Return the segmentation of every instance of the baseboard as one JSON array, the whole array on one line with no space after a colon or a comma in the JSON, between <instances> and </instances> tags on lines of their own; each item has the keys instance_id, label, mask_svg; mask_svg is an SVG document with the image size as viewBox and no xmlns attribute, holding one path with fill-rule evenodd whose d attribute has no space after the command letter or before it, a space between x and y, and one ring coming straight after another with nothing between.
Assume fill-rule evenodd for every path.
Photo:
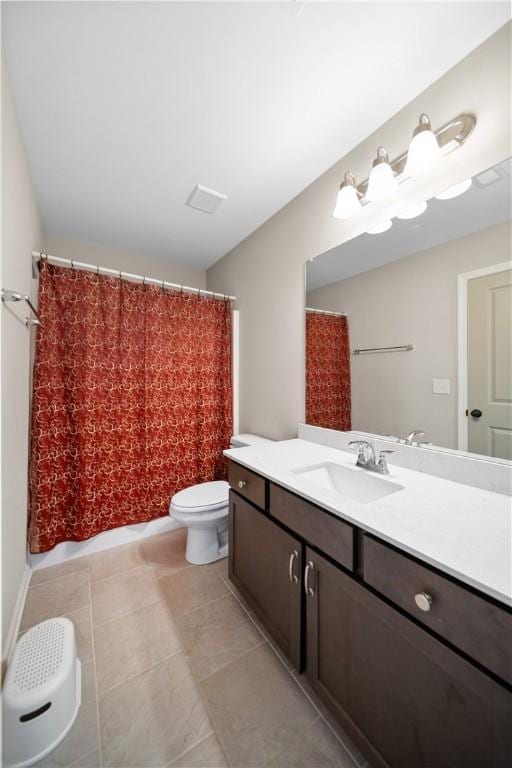
<instances>
[{"instance_id":1,"label":"baseboard","mask_svg":"<svg viewBox=\"0 0 512 768\"><path fill-rule=\"evenodd\" d=\"M30 555L30 565L34 571L59 564L80 557L92 554L125 544L134 543L147 537L153 536L182 526L171 517L166 515L144 523L139 523L112 529L80 542L64 542L56 546L48 552Z\"/></svg>"},{"instance_id":2,"label":"baseboard","mask_svg":"<svg viewBox=\"0 0 512 768\"><path fill-rule=\"evenodd\" d=\"M32 570L29 564L25 564L25 568L23 574L14 609L6 639L3 649L2 666L2 679L4 669L9 663L13 653L19 633L23 613L30 581Z\"/></svg>"}]
</instances>

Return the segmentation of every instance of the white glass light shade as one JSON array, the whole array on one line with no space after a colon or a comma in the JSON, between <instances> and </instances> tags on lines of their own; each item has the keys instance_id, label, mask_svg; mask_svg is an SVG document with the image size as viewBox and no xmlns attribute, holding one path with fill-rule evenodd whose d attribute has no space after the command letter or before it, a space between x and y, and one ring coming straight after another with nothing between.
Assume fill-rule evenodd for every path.
<instances>
[{"instance_id":1,"label":"white glass light shade","mask_svg":"<svg viewBox=\"0 0 512 768\"><path fill-rule=\"evenodd\" d=\"M442 193L436 195L436 199L442 200L446 200L454 198L462 194L468 190L471 186L472 182L472 178L469 178L453 186L446 190Z\"/></svg>"},{"instance_id":2,"label":"white glass light shade","mask_svg":"<svg viewBox=\"0 0 512 768\"><path fill-rule=\"evenodd\" d=\"M346 184L341 187L338 193L333 216L338 219L348 219L357 213L362 207L355 187L349 184Z\"/></svg>"},{"instance_id":3,"label":"white glass light shade","mask_svg":"<svg viewBox=\"0 0 512 768\"><path fill-rule=\"evenodd\" d=\"M380 162L372 168L369 177L368 186L366 194L366 199L371 202L382 200L394 193L398 186L398 182L388 162Z\"/></svg>"},{"instance_id":4,"label":"white glass light shade","mask_svg":"<svg viewBox=\"0 0 512 768\"><path fill-rule=\"evenodd\" d=\"M405 220L412 219L424 213L427 208L427 202L423 202L413 206L412 206L398 214L396 218Z\"/></svg>"},{"instance_id":5,"label":"white glass light shade","mask_svg":"<svg viewBox=\"0 0 512 768\"><path fill-rule=\"evenodd\" d=\"M405 174L410 177L414 177L424 175L434 169L441 156L438 141L434 133L430 130L420 130L412 139L409 146L406 164L404 170Z\"/></svg>"},{"instance_id":6,"label":"white glass light shade","mask_svg":"<svg viewBox=\"0 0 512 768\"><path fill-rule=\"evenodd\" d=\"M367 234L380 234L385 232L389 230L392 226L392 220L386 220L377 226L371 229L367 230Z\"/></svg>"}]
</instances>

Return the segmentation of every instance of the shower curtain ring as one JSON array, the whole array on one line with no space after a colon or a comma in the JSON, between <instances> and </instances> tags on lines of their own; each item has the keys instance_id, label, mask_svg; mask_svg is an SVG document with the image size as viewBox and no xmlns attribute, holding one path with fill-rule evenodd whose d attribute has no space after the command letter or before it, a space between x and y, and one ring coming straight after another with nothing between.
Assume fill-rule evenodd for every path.
<instances>
[{"instance_id":1,"label":"shower curtain ring","mask_svg":"<svg viewBox=\"0 0 512 768\"><path fill-rule=\"evenodd\" d=\"M142 284L144 286L145 286L146 278L145 274L143 277Z\"/></svg>"},{"instance_id":2,"label":"shower curtain ring","mask_svg":"<svg viewBox=\"0 0 512 768\"><path fill-rule=\"evenodd\" d=\"M96 272L97 276L101 275L100 274L100 267L101 266L97 265Z\"/></svg>"}]
</instances>

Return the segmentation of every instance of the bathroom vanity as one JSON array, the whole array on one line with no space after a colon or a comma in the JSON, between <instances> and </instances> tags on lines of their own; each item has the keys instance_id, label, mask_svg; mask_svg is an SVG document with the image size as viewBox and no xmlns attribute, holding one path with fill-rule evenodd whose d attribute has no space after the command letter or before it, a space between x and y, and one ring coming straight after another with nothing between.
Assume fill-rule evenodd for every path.
<instances>
[{"instance_id":1,"label":"bathroom vanity","mask_svg":"<svg viewBox=\"0 0 512 768\"><path fill-rule=\"evenodd\" d=\"M304 674L315 691L376 768L498 768L512 765L512 600L510 578L510 500L507 495L392 465L388 476L380 478L355 467L354 454L301 440L291 440L267 448L229 451L230 513L229 577L295 669Z\"/></svg>"}]
</instances>

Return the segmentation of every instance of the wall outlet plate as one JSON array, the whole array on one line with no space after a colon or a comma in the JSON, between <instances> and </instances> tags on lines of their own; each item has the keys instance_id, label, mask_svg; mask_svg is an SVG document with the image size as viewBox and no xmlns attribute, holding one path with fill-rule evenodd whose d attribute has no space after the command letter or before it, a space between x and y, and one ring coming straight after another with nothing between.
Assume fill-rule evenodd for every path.
<instances>
[{"instance_id":1,"label":"wall outlet plate","mask_svg":"<svg viewBox=\"0 0 512 768\"><path fill-rule=\"evenodd\" d=\"M433 379L432 390L433 394L441 394L450 395L450 379Z\"/></svg>"}]
</instances>

